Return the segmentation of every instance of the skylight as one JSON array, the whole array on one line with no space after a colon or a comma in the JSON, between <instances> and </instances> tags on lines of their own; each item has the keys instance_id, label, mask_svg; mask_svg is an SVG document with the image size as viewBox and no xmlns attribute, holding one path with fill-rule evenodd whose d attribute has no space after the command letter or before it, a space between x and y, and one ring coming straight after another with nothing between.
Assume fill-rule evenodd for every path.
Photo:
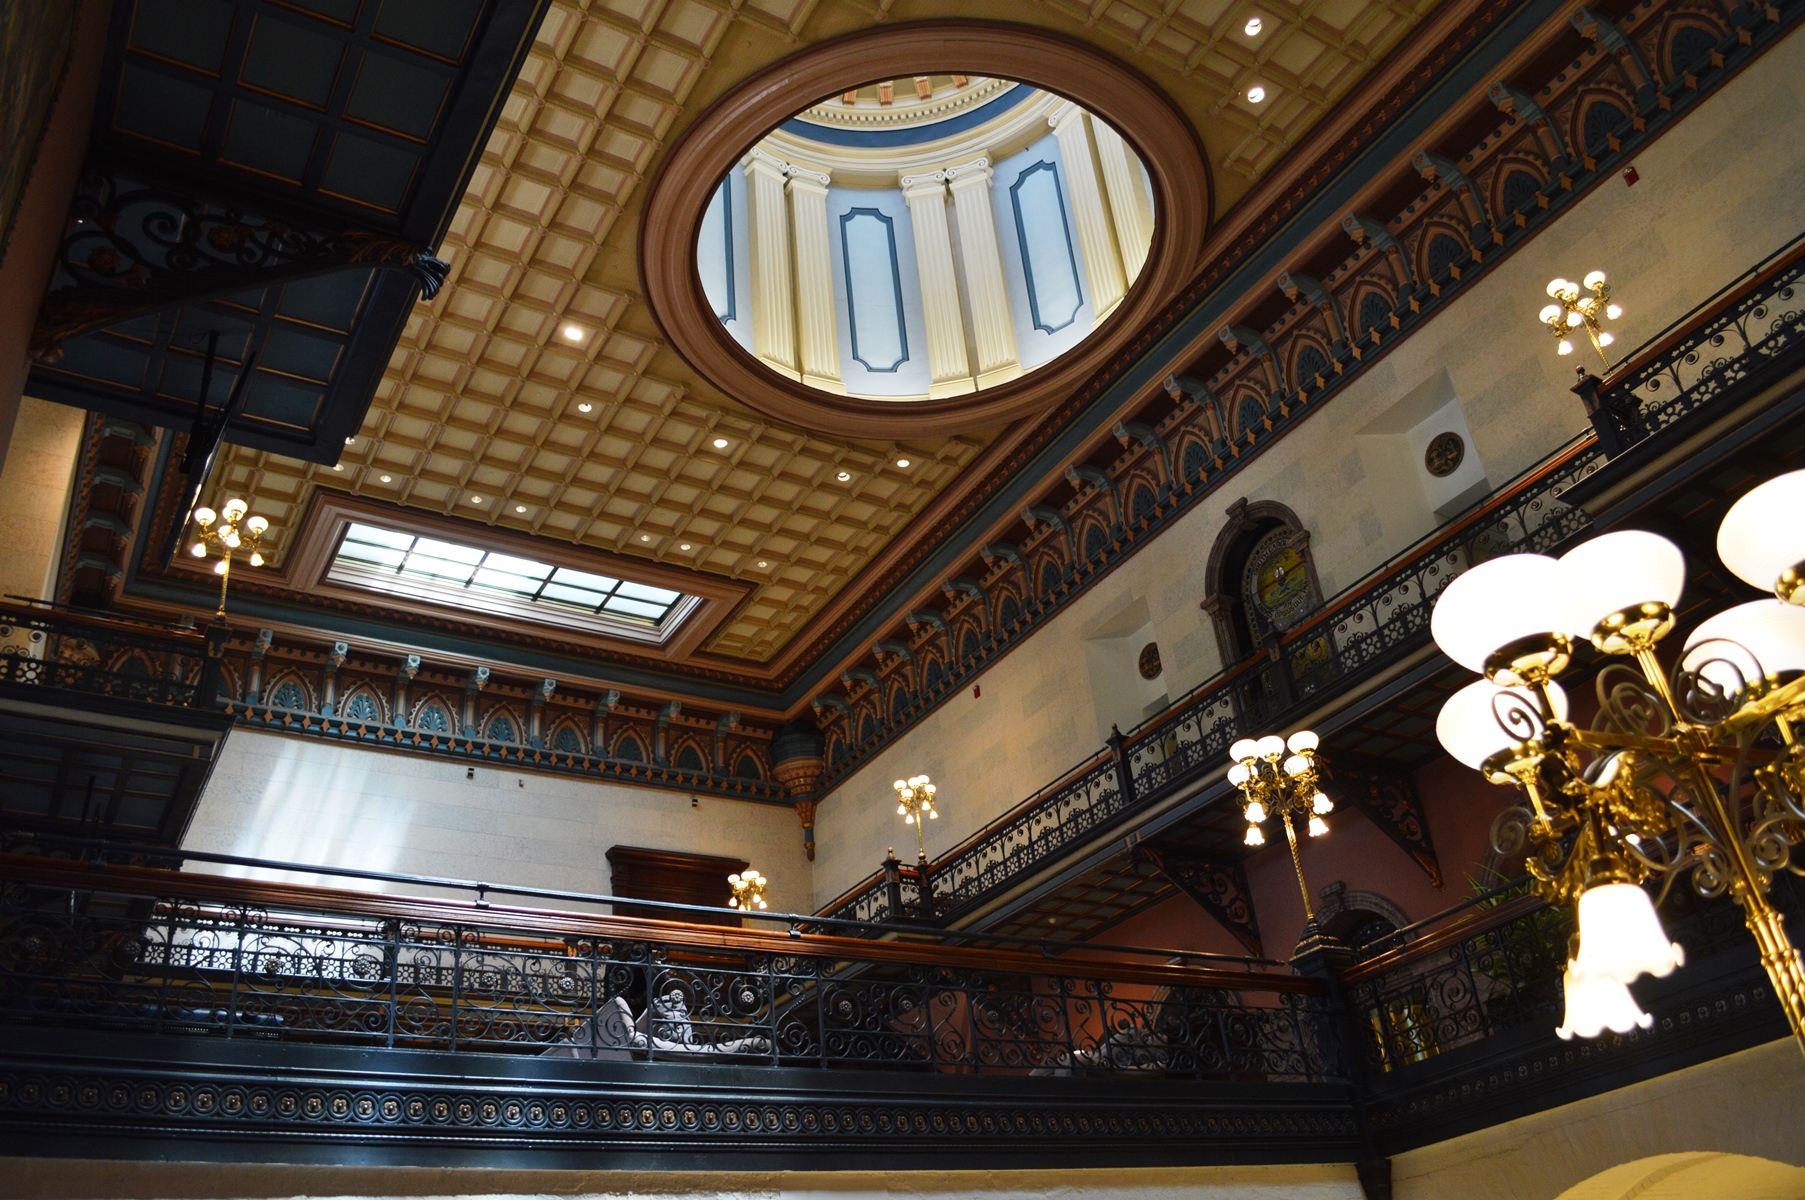
<instances>
[{"instance_id":1,"label":"skylight","mask_svg":"<svg viewBox=\"0 0 1805 1200\"><path fill-rule=\"evenodd\" d=\"M698 598L668 589L353 521L348 525L327 576L330 580L406 596L583 627L598 627L659 641L695 606Z\"/></svg>"}]
</instances>

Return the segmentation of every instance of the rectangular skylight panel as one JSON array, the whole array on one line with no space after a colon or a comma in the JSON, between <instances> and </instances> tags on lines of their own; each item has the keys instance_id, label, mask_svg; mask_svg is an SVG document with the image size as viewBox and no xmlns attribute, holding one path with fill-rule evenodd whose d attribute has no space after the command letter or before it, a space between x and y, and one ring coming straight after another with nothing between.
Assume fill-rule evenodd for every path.
<instances>
[{"instance_id":1,"label":"rectangular skylight panel","mask_svg":"<svg viewBox=\"0 0 1805 1200\"><path fill-rule=\"evenodd\" d=\"M547 564L497 553L490 553L483 562L484 568L542 580L554 573L554 568Z\"/></svg>"},{"instance_id":2,"label":"rectangular skylight panel","mask_svg":"<svg viewBox=\"0 0 1805 1200\"><path fill-rule=\"evenodd\" d=\"M561 567L556 569L552 576L554 582L575 587L588 589L604 594L613 590L620 581L614 578L585 572L566 567Z\"/></svg>"},{"instance_id":3,"label":"rectangular skylight panel","mask_svg":"<svg viewBox=\"0 0 1805 1200\"><path fill-rule=\"evenodd\" d=\"M540 595L543 600L571 605L592 612L597 611L607 598L609 593L588 588L573 587L554 581L546 584Z\"/></svg>"},{"instance_id":4,"label":"rectangular skylight panel","mask_svg":"<svg viewBox=\"0 0 1805 1200\"><path fill-rule=\"evenodd\" d=\"M347 539L342 545L338 556L339 560L391 570L399 568L406 557L407 549L356 542Z\"/></svg>"},{"instance_id":5,"label":"rectangular skylight panel","mask_svg":"<svg viewBox=\"0 0 1805 1200\"><path fill-rule=\"evenodd\" d=\"M474 571L474 564L465 562L424 555L416 550L408 559L402 570L401 574L453 581L462 584L468 584Z\"/></svg>"},{"instance_id":6,"label":"rectangular skylight panel","mask_svg":"<svg viewBox=\"0 0 1805 1200\"><path fill-rule=\"evenodd\" d=\"M621 596L667 606L677 601L681 593L624 580L620 585L618 594Z\"/></svg>"},{"instance_id":7,"label":"rectangular skylight panel","mask_svg":"<svg viewBox=\"0 0 1805 1200\"><path fill-rule=\"evenodd\" d=\"M656 621L663 618L670 606L666 604L651 603L630 599L617 594L609 599L604 607L604 611Z\"/></svg>"},{"instance_id":8,"label":"rectangular skylight panel","mask_svg":"<svg viewBox=\"0 0 1805 1200\"><path fill-rule=\"evenodd\" d=\"M477 548L422 537L415 544L415 553L456 562L463 562L473 566L483 560L486 552Z\"/></svg>"},{"instance_id":9,"label":"rectangular skylight panel","mask_svg":"<svg viewBox=\"0 0 1805 1200\"><path fill-rule=\"evenodd\" d=\"M345 538L346 544L357 543L396 548L404 551L412 546L415 539L414 535L402 533L354 522L349 526Z\"/></svg>"},{"instance_id":10,"label":"rectangular skylight panel","mask_svg":"<svg viewBox=\"0 0 1805 1200\"><path fill-rule=\"evenodd\" d=\"M477 570L471 582L472 586L495 590L518 596L530 598L536 594L542 583L541 579L509 572L493 570L485 566Z\"/></svg>"}]
</instances>

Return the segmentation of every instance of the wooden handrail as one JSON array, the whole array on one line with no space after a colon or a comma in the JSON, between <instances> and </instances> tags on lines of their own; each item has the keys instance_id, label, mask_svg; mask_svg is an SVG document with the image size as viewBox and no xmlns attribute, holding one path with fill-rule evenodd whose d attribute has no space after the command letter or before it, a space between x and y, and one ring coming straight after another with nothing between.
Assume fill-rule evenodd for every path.
<instances>
[{"instance_id":1,"label":"wooden handrail","mask_svg":"<svg viewBox=\"0 0 1805 1200\"><path fill-rule=\"evenodd\" d=\"M1400 947L1354 965L1342 973L1342 983L1350 987L1408 964L1434 955L1471 938L1490 932L1545 907L1544 901L1533 895L1523 895L1476 915L1463 915L1450 923Z\"/></svg>"},{"instance_id":2,"label":"wooden handrail","mask_svg":"<svg viewBox=\"0 0 1805 1200\"><path fill-rule=\"evenodd\" d=\"M100 631L119 638L160 640L182 646L185 652L205 654L206 635L199 629L149 623L108 614L26 605L8 601L0 601L0 619L22 626L42 625L53 628L58 625L72 625Z\"/></svg>"},{"instance_id":3,"label":"wooden handrail","mask_svg":"<svg viewBox=\"0 0 1805 1200\"><path fill-rule=\"evenodd\" d=\"M1211 968L1132 963L1097 957L1060 957L958 946L930 946L808 933L781 934L651 919L501 905L479 905L472 901L341 890L163 869L0 854L0 879L32 885L252 906L265 909L447 924L516 926L539 936L652 941L698 949L770 955L800 955L900 965L955 966L1009 974L1052 975L1113 982L1281 993L1320 994L1320 983L1300 976Z\"/></svg>"}]
</instances>

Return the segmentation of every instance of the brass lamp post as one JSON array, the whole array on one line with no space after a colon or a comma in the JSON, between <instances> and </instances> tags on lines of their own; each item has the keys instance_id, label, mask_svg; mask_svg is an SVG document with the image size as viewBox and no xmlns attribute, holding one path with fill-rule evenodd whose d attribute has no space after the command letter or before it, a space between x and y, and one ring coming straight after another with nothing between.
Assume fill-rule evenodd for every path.
<instances>
[{"instance_id":1,"label":"brass lamp post","mask_svg":"<svg viewBox=\"0 0 1805 1200\"><path fill-rule=\"evenodd\" d=\"M1450 583L1436 603L1431 633L1448 657L1486 676L1449 698L1438 718L1438 738L1454 757L1519 790L1527 804L1504 812L1493 827L1493 845L1504 854L1526 849L1533 888L1551 904L1577 903L1578 946L1568 965L1564 1038L1651 1024L1626 988L1640 973L1663 976L1684 963L1682 948L1668 940L1641 881L1659 877L1664 891L1684 874L1705 898L1727 894L1741 908L1795 1037L1805 1051L1805 967L1768 895L1773 876L1782 869L1805 875L1791 848L1805 838L1805 758L1794 725L1805 718L1805 560L1805 471L1762 484L1731 508L1719 531L1719 554L1736 575L1787 598L1743 603L1707 619L1689 636L1671 671L1664 670L1653 650L1671 631L1686 572L1679 547L1652 533L1626 530L1590 539L1561 558L1511 554L1479 564ZM1622 662L1607 665L1596 680L1600 712L1589 730L1567 721L1567 700L1557 681L1580 637Z\"/></svg>"},{"instance_id":2,"label":"brass lamp post","mask_svg":"<svg viewBox=\"0 0 1805 1200\"><path fill-rule=\"evenodd\" d=\"M218 558L214 570L220 577L220 591L216 619L223 619L232 563L235 554L243 552L250 567L260 567L264 561L259 549L261 541L269 526L268 520L261 516L248 516L248 503L241 498L231 498L224 503L218 513L207 507L196 508L192 516L197 539L190 547L191 556L205 559L211 550Z\"/></svg>"},{"instance_id":3,"label":"brass lamp post","mask_svg":"<svg viewBox=\"0 0 1805 1200\"><path fill-rule=\"evenodd\" d=\"M893 787L899 796L898 814L905 816L905 823L915 826L918 837L918 862L926 863L925 846L921 826L924 819L937 819L938 815L933 803L936 787L924 773L905 780L896 780Z\"/></svg>"},{"instance_id":4,"label":"brass lamp post","mask_svg":"<svg viewBox=\"0 0 1805 1200\"><path fill-rule=\"evenodd\" d=\"M1320 790L1316 751L1320 741L1315 733L1307 730L1292 734L1288 741L1275 735L1237 741L1229 750L1234 762L1228 773L1229 781L1243 792L1247 825L1245 845L1258 847L1266 841L1260 825L1275 815L1281 820L1286 834L1308 922L1313 925L1316 919L1298 850L1298 835L1293 821L1305 823L1309 837L1317 837L1329 832L1324 817L1334 809L1329 797Z\"/></svg>"},{"instance_id":5,"label":"brass lamp post","mask_svg":"<svg viewBox=\"0 0 1805 1200\"><path fill-rule=\"evenodd\" d=\"M763 910L768 907L763 894L768 880L755 869L748 868L745 872L729 874L727 878L732 894L727 907L748 911L755 909Z\"/></svg>"},{"instance_id":6,"label":"brass lamp post","mask_svg":"<svg viewBox=\"0 0 1805 1200\"><path fill-rule=\"evenodd\" d=\"M1602 328L1602 320L1615 320L1622 316L1622 308L1612 301L1604 272L1595 270L1585 276L1581 283L1576 284L1563 278L1556 278L1547 285L1546 292L1554 302L1541 310L1537 317L1556 336L1559 354L1567 355L1573 352L1571 334L1576 330L1584 330L1607 370L1610 364L1605 348L1613 343L1614 336Z\"/></svg>"}]
</instances>

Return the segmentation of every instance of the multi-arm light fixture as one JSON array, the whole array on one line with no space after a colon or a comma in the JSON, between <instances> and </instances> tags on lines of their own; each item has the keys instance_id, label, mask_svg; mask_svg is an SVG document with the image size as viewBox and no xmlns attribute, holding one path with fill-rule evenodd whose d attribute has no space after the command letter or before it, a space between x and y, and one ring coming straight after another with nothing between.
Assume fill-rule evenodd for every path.
<instances>
[{"instance_id":1,"label":"multi-arm light fixture","mask_svg":"<svg viewBox=\"0 0 1805 1200\"><path fill-rule=\"evenodd\" d=\"M937 819L938 814L932 801L937 789L926 774L894 782L893 787L899 795L898 814L905 816L905 823L915 826L918 837L918 861L926 862L925 847L921 826L924 819Z\"/></svg>"},{"instance_id":2,"label":"multi-arm light fixture","mask_svg":"<svg viewBox=\"0 0 1805 1200\"><path fill-rule=\"evenodd\" d=\"M1528 806L1508 809L1493 827L1493 844L1503 853L1526 848L1533 888L1550 903L1577 902L1577 947L1568 964L1564 1037L1650 1025L1626 986L1641 974L1664 976L1683 963L1683 952L1666 937L1642 880L1657 876L1664 890L1689 871L1693 887L1706 898L1728 894L1741 908L1799 1045L1805 1051L1805 967L1767 893L1777 871L1805 874L1791 848L1805 839L1805 755L1794 729L1805 713L1805 471L1757 486L1732 506L1719 528L1718 554L1734 575L1779 597L1739 604L1702 622L1688 638L1671 671L1663 669L1654 648L1672 629L1686 574L1680 548L1650 532L1622 531L1590 539L1559 559L1521 553L1481 562L1446 586L1432 614L1432 635L1449 658L1486 676L1449 698L1438 717L1437 734L1450 755L1521 791ZM1597 676L1598 715L1589 729L1569 723L1567 698L1554 678L1568 665L1578 639L1635 664L1611 663Z\"/></svg>"},{"instance_id":3,"label":"multi-arm light fixture","mask_svg":"<svg viewBox=\"0 0 1805 1200\"><path fill-rule=\"evenodd\" d=\"M727 878L732 894L727 907L748 911L755 909L763 910L768 907L763 895L768 879L754 869L748 868L745 872L729 874Z\"/></svg>"},{"instance_id":4,"label":"multi-arm light fixture","mask_svg":"<svg viewBox=\"0 0 1805 1200\"><path fill-rule=\"evenodd\" d=\"M1308 922L1314 923L1315 916L1301 862L1295 822L1307 822L1307 834L1313 838L1329 832L1324 818L1334 806L1320 788L1316 751L1320 741L1314 732L1306 730L1293 733L1288 740L1274 735L1236 741L1230 749L1229 781L1243 793L1248 824L1244 840L1249 847L1260 847L1265 841L1261 825L1275 815L1283 822Z\"/></svg>"},{"instance_id":5,"label":"multi-arm light fixture","mask_svg":"<svg viewBox=\"0 0 1805 1200\"><path fill-rule=\"evenodd\" d=\"M1547 285L1547 294L1554 302L1541 309L1538 318L1557 337L1559 354L1566 355L1573 353L1572 334L1580 329L1586 334L1606 367L1611 366L1604 349L1614 342L1613 335L1602 328L1603 320L1615 320L1622 316L1622 308L1612 301L1604 272L1594 270L1577 284L1563 278L1556 278Z\"/></svg>"},{"instance_id":6,"label":"multi-arm light fixture","mask_svg":"<svg viewBox=\"0 0 1805 1200\"><path fill-rule=\"evenodd\" d=\"M261 541L269 526L268 520L261 516L248 516L248 503L240 498L231 498L224 503L218 513L207 507L196 508L192 515L197 540L190 547L190 554L197 558L207 558L210 550L219 558L213 570L221 577L217 618L223 618L232 563L235 553L244 552L249 566L260 567L264 561L259 549Z\"/></svg>"}]
</instances>

